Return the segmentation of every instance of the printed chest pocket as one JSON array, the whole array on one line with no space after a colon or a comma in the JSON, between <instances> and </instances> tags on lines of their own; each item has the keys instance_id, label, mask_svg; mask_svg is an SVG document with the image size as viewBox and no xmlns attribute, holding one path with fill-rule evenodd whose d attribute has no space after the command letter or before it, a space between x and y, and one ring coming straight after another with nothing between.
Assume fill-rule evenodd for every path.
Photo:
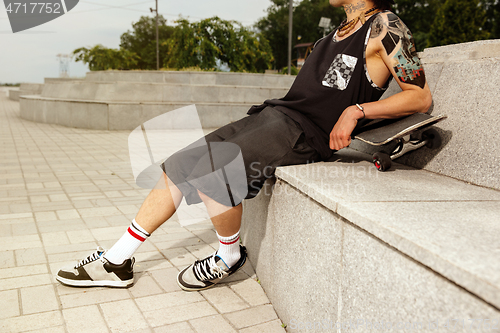
<instances>
[{"instance_id":1,"label":"printed chest pocket","mask_svg":"<svg viewBox=\"0 0 500 333\"><path fill-rule=\"evenodd\" d=\"M321 85L332 88L336 88L340 90L345 90L347 87L351 78L357 63L358 59L352 56L344 54L338 54L333 61L325 75Z\"/></svg>"}]
</instances>

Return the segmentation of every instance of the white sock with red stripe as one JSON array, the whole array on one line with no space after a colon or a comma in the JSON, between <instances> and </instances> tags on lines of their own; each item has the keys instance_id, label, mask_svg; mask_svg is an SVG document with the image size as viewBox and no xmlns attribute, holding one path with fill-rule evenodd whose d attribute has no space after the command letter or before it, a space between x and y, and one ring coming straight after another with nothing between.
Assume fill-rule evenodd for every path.
<instances>
[{"instance_id":1,"label":"white sock with red stripe","mask_svg":"<svg viewBox=\"0 0 500 333\"><path fill-rule=\"evenodd\" d=\"M235 264L239 260L241 256L240 252L239 239L240 239L239 234L239 230L237 233L231 236L227 237L222 237L217 232L217 236L219 240L219 248L217 254L224 262L229 268Z\"/></svg>"},{"instance_id":2,"label":"white sock with red stripe","mask_svg":"<svg viewBox=\"0 0 500 333\"><path fill-rule=\"evenodd\" d=\"M110 262L117 265L122 264L125 260L130 259L135 252L144 241L150 236L134 219L128 229L122 237L104 254L104 258Z\"/></svg>"}]
</instances>

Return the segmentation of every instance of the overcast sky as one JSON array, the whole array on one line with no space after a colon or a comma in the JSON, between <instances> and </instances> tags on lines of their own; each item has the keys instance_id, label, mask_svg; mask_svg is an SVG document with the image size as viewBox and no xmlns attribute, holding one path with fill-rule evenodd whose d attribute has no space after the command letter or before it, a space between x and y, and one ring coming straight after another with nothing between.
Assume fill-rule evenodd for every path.
<instances>
[{"instance_id":1,"label":"overcast sky","mask_svg":"<svg viewBox=\"0 0 500 333\"><path fill-rule=\"evenodd\" d=\"M142 15L152 15L148 9L155 6L155 1L133 0L80 0L77 6L66 14L54 20L22 32L12 33L3 1L0 4L0 83L10 83L25 82L42 83L45 77L59 77L59 63L56 58L57 54L68 54L78 47L100 44L112 48L118 48L121 34L132 28L132 22L137 22ZM265 10L270 6L270 0L184 0L180 1L166 0L159 0L159 13L171 22L181 15L193 21L214 16L229 20L235 20L249 26L256 22L258 18L265 16ZM83 77L89 68L80 62L71 62L70 69L70 77ZM111 8L105 6L115 6L121 8Z\"/></svg>"}]
</instances>

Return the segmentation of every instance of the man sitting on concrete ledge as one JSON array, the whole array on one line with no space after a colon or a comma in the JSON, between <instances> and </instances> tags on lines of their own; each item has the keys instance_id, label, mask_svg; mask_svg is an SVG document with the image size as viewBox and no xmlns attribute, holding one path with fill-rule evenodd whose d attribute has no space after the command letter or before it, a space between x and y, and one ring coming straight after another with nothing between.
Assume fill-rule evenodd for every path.
<instances>
[{"instance_id":1,"label":"man sitting on concrete ledge","mask_svg":"<svg viewBox=\"0 0 500 333\"><path fill-rule=\"evenodd\" d=\"M301 164L328 159L334 152L350 145L352 131L372 119L401 117L417 112L427 112L432 102L430 90L410 31L398 17L389 10L393 0L330 0L332 6L343 7L348 17L336 30L318 41L286 96L280 99L267 100L262 105L252 107L245 118L217 129L203 138L207 143L231 143L238 146L242 153L248 191L243 196L229 186L226 180L210 175L211 168L203 168L213 162L205 149L185 149L173 155L161 165L165 173L155 189L150 192L125 234L107 251L99 249L73 267L59 270L57 280L69 286L101 286L128 287L133 284L133 254L149 235L174 214L183 197L188 204L204 202L210 215L219 240L219 249L211 255L188 266L178 274L178 285L185 290L194 291L209 288L237 271L246 262L246 249L238 243L242 212L241 200L255 197L266 179L272 175L277 166ZM378 101L393 76L403 91L386 99ZM229 192L230 202L222 199L221 191Z\"/></svg>"}]
</instances>

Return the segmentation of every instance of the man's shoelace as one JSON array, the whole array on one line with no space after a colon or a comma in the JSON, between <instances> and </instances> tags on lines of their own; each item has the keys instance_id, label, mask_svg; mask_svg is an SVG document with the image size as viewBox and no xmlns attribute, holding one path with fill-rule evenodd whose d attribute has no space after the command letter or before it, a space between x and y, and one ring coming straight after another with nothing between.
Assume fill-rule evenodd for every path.
<instances>
[{"instance_id":1,"label":"man's shoelace","mask_svg":"<svg viewBox=\"0 0 500 333\"><path fill-rule=\"evenodd\" d=\"M211 280L223 277L223 276L229 274L218 266L215 261L215 252L213 255L204 259L196 261L193 266L194 276L200 281L204 281Z\"/></svg>"},{"instance_id":2,"label":"man's shoelace","mask_svg":"<svg viewBox=\"0 0 500 333\"><path fill-rule=\"evenodd\" d=\"M99 259L102 255L104 252L104 250L100 247L98 247L96 251L84 259L79 262L75 267L75 269L76 269L82 266Z\"/></svg>"}]
</instances>

